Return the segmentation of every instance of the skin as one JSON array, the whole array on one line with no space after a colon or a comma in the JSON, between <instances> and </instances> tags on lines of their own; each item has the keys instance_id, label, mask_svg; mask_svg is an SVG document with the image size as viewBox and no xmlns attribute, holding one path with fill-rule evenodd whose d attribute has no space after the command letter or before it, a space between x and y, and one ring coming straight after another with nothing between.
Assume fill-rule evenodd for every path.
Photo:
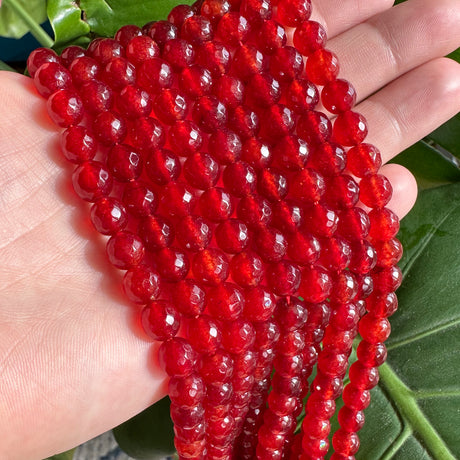
<instances>
[{"instance_id":1,"label":"skin","mask_svg":"<svg viewBox=\"0 0 460 460\"><path fill-rule=\"evenodd\" d=\"M86 209L73 193L67 179L71 170L58 151L56 129L46 116L44 102L36 93L30 80L20 75L0 71L0 208L2 215L0 222L0 430L1 435L0 458L7 460L29 460L40 459L75 446L121 423L147 407L165 394L165 376L155 362L155 348L138 330L134 309L124 300L119 287L120 274L105 261L102 238L91 228ZM341 64L341 76L352 81L359 95L357 110L367 118L370 129L367 141L379 146L385 162L460 111L460 64L442 57L460 46L460 3L456 0L413 0L394 8L389 0L322 0L314 2L314 19L326 25L330 40L327 46L338 54ZM416 197L416 184L411 174L399 165L385 165L383 170L394 186L394 196L389 205L401 218L411 209Z\"/></svg>"}]
</instances>

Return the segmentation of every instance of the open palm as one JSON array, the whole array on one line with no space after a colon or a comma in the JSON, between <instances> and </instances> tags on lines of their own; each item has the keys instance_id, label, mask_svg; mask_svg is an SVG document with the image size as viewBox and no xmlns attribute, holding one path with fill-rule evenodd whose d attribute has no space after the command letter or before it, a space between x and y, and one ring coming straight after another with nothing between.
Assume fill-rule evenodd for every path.
<instances>
[{"instance_id":1,"label":"open palm","mask_svg":"<svg viewBox=\"0 0 460 460\"><path fill-rule=\"evenodd\" d=\"M151 343L138 334L132 309L121 296L117 281L118 274L105 260L102 240L91 227L86 210L70 189L68 167L59 155L56 131L46 115L43 100L37 96L30 79L1 71L0 76L0 259L0 429L2 435L0 458L8 460L39 459L74 446L120 423L148 406L165 393L165 375L153 364ZM314 2L315 19L325 24L330 40L328 46L341 58L341 76L353 82L360 99L357 110L367 118L370 128L368 141L378 145L386 162L460 110L460 65L442 57L460 45L460 3L455 0L411 0L394 9L389 0L322 0ZM390 207L402 217L409 211L416 197L416 184L408 171L396 165L385 165L383 171L392 182L395 191Z\"/></svg>"}]
</instances>

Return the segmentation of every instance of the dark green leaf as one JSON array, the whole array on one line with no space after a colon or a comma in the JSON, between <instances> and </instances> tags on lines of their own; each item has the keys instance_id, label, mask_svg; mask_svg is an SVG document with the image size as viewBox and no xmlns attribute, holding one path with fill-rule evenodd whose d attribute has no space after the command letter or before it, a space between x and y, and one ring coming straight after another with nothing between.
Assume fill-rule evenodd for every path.
<instances>
[{"instance_id":1,"label":"dark green leaf","mask_svg":"<svg viewBox=\"0 0 460 460\"><path fill-rule=\"evenodd\" d=\"M15 72L15 70L7 64L2 61L0 61L0 70L6 71L10 71Z\"/></svg>"},{"instance_id":2,"label":"dark green leaf","mask_svg":"<svg viewBox=\"0 0 460 460\"><path fill-rule=\"evenodd\" d=\"M28 32L30 31L30 27L18 15L10 5L4 0L2 7L0 9L0 36L12 38L20 38ZM13 1L23 9L39 24L40 24L46 20L46 3L42 0L8 0L11 2Z\"/></svg>"},{"instance_id":3,"label":"dark green leaf","mask_svg":"<svg viewBox=\"0 0 460 460\"><path fill-rule=\"evenodd\" d=\"M451 119L436 130L429 136L430 139L454 155L460 158L460 114L458 114Z\"/></svg>"},{"instance_id":4,"label":"dark green leaf","mask_svg":"<svg viewBox=\"0 0 460 460\"><path fill-rule=\"evenodd\" d=\"M115 438L122 449L133 458L145 460L163 460L165 456L173 454L175 450L173 441L174 437L173 424L169 416L170 401L167 396L146 410L119 426L113 430Z\"/></svg>"},{"instance_id":5,"label":"dark green leaf","mask_svg":"<svg viewBox=\"0 0 460 460\"><path fill-rule=\"evenodd\" d=\"M67 0L48 0L47 5L47 13L55 34L55 47L59 52L61 48L70 43L84 45L89 42L89 36L90 28L88 24L82 20L82 11L77 5L75 1Z\"/></svg>"},{"instance_id":6,"label":"dark green leaf","mask_svg":"<svg viewBox=\"0 0 460 460\"><path fill-rule=\"evenodd\" d=\"M92 32L98 35L105 36L113 36L117 29L123 25L128 24L134 24L141 26L152 20L165 19L172 8L180 3L187 3L191 5L192 1L164 0L146 0L142 1L110 0L80 0L79 4L85 15L85 19L90 26Z\"/></svg>"},{"instance_id":7,"label":"dark green leaf","mask_svg":"<svg viewBox=\"0 0 460 460\"><path fill-rule=\"evenodd\" d=\"M460 63L460 48L458 48L458 49L451 53L448 57L455 60Z\"/></svg>"},{"instance_id":8,"label":"dark green leaf","mask_svg":"<svg viewBox=\"0 0 460 460\"><path fill-rule=\"evenodd\" d=\"M45 460L71 460L73 459L75 450L73 448L72 450L64 452L60 454L55 455Z\"/></svg>"},{"instance_id":9,"label":"dark green leaf","mask_svg":"<svg viewBox=\"0 0 460 460\"><path fill-rule=\"evenodd\" d=\"M460 182L460 169L441 155L441 153L424 141L420 141L396 157L393 161L407 167L415 176L420 189L436 187L450 183Z\"/></svg>"},{"instance_id":10,"label":"dark green leaf","mask_svg":"<svg viewBox=\"0 0 460 460\"><path fill-rule=\"evenodd\" d=\"M460 246L458 242L458 229L460 225L460 183L421 192L415 209L403 220L399 237L405 246L405 255L400 265L406 278L398 293L400 309L391 319L393 333L388 341L388 361L381 369L380 387L373 392L373 402L366 412L366 424L360 435L362 446L356 458L360 460L393 460L422 459L453 460L460 457L460 438L458 430L460 423L460 382L458 370L460 366L460 263Z\"/></svg>"}]
</instances>

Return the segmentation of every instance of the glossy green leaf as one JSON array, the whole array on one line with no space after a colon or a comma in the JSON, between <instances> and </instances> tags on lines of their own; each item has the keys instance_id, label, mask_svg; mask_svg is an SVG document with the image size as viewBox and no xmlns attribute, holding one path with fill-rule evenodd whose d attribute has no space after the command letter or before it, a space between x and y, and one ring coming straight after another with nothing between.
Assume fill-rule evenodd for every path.
<instances>
[{"instance_id":1,"label":"glossy green leaf","mask_svg":"<svg viewBox=\"0 0 460 460\"><path fill-rule=\"evenodd\" d=\"M68 43L86 45L89 41L90 26L86 22L82 20L82 11L75 1L67 0L47 0L47 13L55 34L55 47L58 51Z\"/></svg>"},{"instance_id":2,"label":"glossy green leaf","mask_svg":"<svg viewBox=\"0 0 460 460\"><path fill-rule=\"evenodd\" d=\"M173 424L169 415L170 401L168 397L165 397L146 410L114 429L113 431L115 438L120 446L127 454L136 459L147 460L163 460L165 456L171 455L175 452Z\"/></svg>"},{"instance_id":3,"label":"glossy green leaf","mask_svg":"<svg viewBox=\"0 0 460 460\"><path fill-rule=\"evenodd\" d=\"M436 130L429 136L430 139L460 159L460 114L458 114L451 119Z\"/></svg>"},{"instance_id":4,"label":"glossy green leaf","mask_svg":"<svg viewBox=\"0 0 460 460\"><path fill-rule=\"evenodd\" d=\"M39 24L40 24L46 20L46 2L42 0L3 0L0 10L0 36L11 38L20 38L30 31L30 26L16 13L14 6L16 6L23 10Z\"/></svg>"},{"instance_id":5,"label":"glossy green leaf","mask_svg":"<svg viewBox=\"0 0 460 460\"><path fill-rule=\"evenodd\" d=\"M55 455L45 460L72 460L74 456L75 450L74 449Z\"/></svg>"},{"instance_id":6,"label":"glossy green leaf","mask_svg":"<svg viewBox=\"0 0 460 460\"><path fill-rule=\"evenodd\" d=\"M425 189L460 181L460 169L455 164L444 157L441 152L424 141L420 141L396 157L393 161L407 167L416 177L419 189ZM446 144L447 135L441 134L437 137L444 139L444 143Z\"/></svg>"},{"instance_id":7,"label":"glossy green leaf","mask_svg":"<svg viewBox=\"0 0 460 460\"><path fill-rule=\"evenodd\" d=\"M91 29L91 31L97 35L106 36L113 36L117 29L123 25L128 24L134 24L141 26L152 20L165 19L172 8L180 3L187 3L191 5L192 1L163 0L128 1L124 0L79 0L80 7L84 12L84 17Z\"/></svg>"},{"instance_id":8,"label":"glossy green leaf","mask_svg":"<svg viewBox=\"0 0 460 460\"><path fill-rule=\"evenodd\" d=\"M448 57L455 60L460 63L460 48L458 48L458 49L451 53Z\"/></svg>"},{"instance_id":9,"label":"glossy green leaf","mask_svg":"<svg viewBox=\"0 0 460 460\"><path fill-rule=\"evenodd\" d=\"M381 377L379 387L373 391L372 405L366 410L366 423L360 434L362 446L356 458L360 460L396 460L419 459L454 460L460 457L460 373L460 246L458 242L458 229L460 225L460 183L422 191L415 208L403 221L399 236L405 248L405 255L400 264L405 277L403 284L398 293L400 310L391 318L392 334L388 342L388 361L381 369Z\"/></svg>"}]
</instances>

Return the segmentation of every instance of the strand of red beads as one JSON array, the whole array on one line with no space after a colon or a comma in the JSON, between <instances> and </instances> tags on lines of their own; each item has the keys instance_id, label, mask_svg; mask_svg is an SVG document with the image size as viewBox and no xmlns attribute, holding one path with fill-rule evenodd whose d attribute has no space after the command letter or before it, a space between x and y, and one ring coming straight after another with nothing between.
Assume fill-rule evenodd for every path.
<instances>
[{"instance_id":1,"label":"strand of red beads","mask_svg":"<svg viewBox=\"0 0 460 460\"><path fill-rule=\"evenodd\" d=\"M362 338L343 396L345 405L338 414L341 427L333 436L334 460L352 459L359 445L357 434L364 421L363 411L369 403L369 390L379 381L377 368L386 358L384 342L390 332L388 318L398 306L394 293L402 277L396 265L403 251L396 238L398 219L386 206L391 196L391 186L379 172L381 161L377 148L363 142L368 130L363 116L351 110L357 97L351 84L338 78L338 57L324 48L327 37L322 25L310 20L310 0L202 0L191 6L179 5L170 12L168 20L121 28L113 39L101 38L92 41L87 50L72 45L58 57L52 50L38 49L31 54L27 65L39 93L46 98L49 117L64 130L61 139L62 155L76 166L71 179L77 195L91 204L90 216L96 230L107 236L107 256L115 267L125 271L122 285L129 300L140 306L137 313L146 335L160 344L158 358L167 375L176 448L180 459L324 459L335 401L341 393L352 342L358 331ZM308 378L318 360L318 371L306 403L302 433L294 436L295 422L309 389ZM335 118L334 123L318 107L319 100ZM371 211L358 208L358 199ZM286 45L290 34L294 46Z\"/></svg>"}]
</instances>

